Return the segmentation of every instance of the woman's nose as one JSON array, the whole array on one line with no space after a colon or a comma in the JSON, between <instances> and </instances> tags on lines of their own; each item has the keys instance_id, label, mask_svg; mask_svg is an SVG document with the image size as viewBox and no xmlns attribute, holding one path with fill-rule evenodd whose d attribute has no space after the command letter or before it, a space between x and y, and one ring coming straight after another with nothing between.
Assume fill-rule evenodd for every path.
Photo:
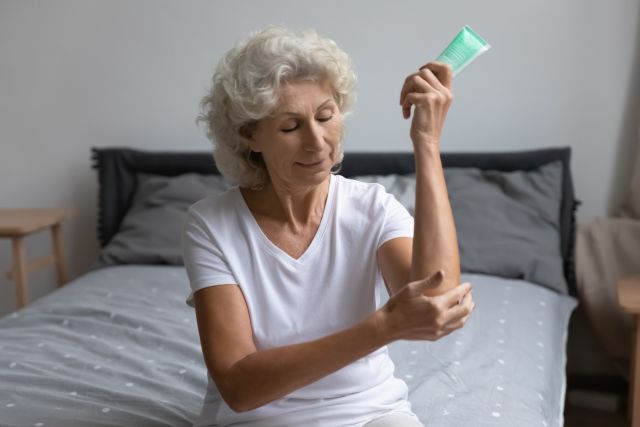
<instances>
[{"instance_id":1,"label":"woman's nose","mask_svg":"<svg viewBox=\"0 0 640 427\"><path fill-rule=\"evenodd\" d=\"M323 147L324 141L324 130L322 126L318 122L314 120L308 127L308 131L304 141L305 149L309 151L317 151Z\"/></svg>"}]
</instances>

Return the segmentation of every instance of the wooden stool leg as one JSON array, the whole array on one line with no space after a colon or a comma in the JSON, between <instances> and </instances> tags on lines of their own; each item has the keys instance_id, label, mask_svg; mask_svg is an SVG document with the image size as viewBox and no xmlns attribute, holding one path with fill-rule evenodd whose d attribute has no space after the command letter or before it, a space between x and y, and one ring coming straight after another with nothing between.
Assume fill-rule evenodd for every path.
<instances>
[{"instance_id":1,"label":"wooden stool leg","mask_svg":"<svg viewBox=\"0 0 640 427\"><path fill-rule=\"evenodd\" d=\"M58 282L58 286L60 287L68 281L68 277L65 269L63 252L62 247L61 229L60 224L54 224L51 228L54 251L56 269Z\"/></svg>"},{"instance_id":2,"label":"wooden stool leg","mask_svg":"<svg viewBox=\"0 0 640 427\"><path fill-rule=\"evenodd\" d=\"M640 326L639 328L640 319L640 315L634 315L634 322L632 359L631 362L632 366L630 380L630 401L631 423L632 427L640 427L640 374L639 367L637 364L637 358L640 353Z\"/></svg>"},{"instance_id":3,"label":"wooden stool leg","mask_svg":"<svg viewBox=\"0 0 640 427\"><path fill-rule=\"evenodd\" d=\"M17 304L18 308L23 308L28 303L27 276L27 266L24 247L24 240L22 236L12 238L14 266L13 273L14 271L14 280L16 284Z\"/></svg>"}]
</instances>

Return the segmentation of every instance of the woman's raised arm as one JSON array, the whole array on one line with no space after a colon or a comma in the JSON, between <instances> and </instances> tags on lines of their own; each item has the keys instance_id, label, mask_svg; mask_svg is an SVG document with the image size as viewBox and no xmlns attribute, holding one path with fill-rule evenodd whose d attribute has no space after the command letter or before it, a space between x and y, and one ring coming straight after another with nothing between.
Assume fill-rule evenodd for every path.
<instances>
[{"instance_id":1,"label":"woman's raised arm","mask_svg":"<svg viewBox=\"0 0 640 427\"><path fill-rule=\"evenodd\" d=\"M412 105L414 109L410 135L413 144L416 164L416 199L414 217L414 232L410 281L418 280L429 276L439 269L445 270L445 278L441 288L430 290L430 294L439 294L460 284L460 265L456 230L453 215L448 197L440 155L440 136L453 95L451 90L452 70L446 63L430 62L408 77L405 81L401 91L400 100L404 118L409 119Z\"/></svg>"}]
</instances>

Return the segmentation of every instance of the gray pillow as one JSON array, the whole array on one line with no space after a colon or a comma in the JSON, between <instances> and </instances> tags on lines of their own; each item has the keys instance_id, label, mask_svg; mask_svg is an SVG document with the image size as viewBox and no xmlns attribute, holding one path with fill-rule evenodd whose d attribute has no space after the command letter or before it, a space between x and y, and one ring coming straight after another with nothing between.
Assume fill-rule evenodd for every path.
<instances>
[{"instance_id":1,"label":"gray pillow","mask_svg":"<svg viewBox=\"0 0 640 427\"><path fill-rule=\"evenodd\" d=\"M122 264L166 264L179 265L183 264L181 249L181 231L186 215L188 207L195 202L212 194L219 194L231 187L230 183L219 175L202 175L190 173L172 177L142 174L137 175L138 184L131 207L125 216L119 229L101 253L99 262L103 265Z\"/></svg>"},{"instance_id":2,"label":"gray pillow","mask_svg":"<svg viewBox=\"0 0 640 427\"><path fill-rule=\"evenodd\" d=\"M531 171L505 172L472 168L445 168L445 179L457 229L462 271L466 272L495 275L500 277L521 279L536 283L564 294L568 293L567 283L564 277L560 238L560 211L562 192L562 162L556 161ZM371 176L354 177L363 181L380 183L404 205L413 216L415 208L415 175Z\"/></svg>"}]
</instances>

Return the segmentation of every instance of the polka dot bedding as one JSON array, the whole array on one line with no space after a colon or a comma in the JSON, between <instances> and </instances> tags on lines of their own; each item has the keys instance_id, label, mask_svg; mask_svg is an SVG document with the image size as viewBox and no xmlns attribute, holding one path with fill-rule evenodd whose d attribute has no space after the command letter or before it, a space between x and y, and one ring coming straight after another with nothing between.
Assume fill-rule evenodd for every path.
<instances>
[{"instance_id":1,"label":"polka dot bedding","mask_svg":"<svg viewBox=\"0 0 640 427\"><path fill-rule=\"evenodd\" d=\"M389 346L391 356L396 364L396 375L407 383L414 411L427 427L483 427L493 426L562 427L566 381L566 346L569 318L577 303L576 299L525 281L499 278L494 276L463 274L461 280L473 283L473 296L476 307L465 327L435 342L399 341Z\"/></svg>"},{"instance_id":2,"label":"polka dot bedding","mask_svg":"<svg viewBox=\"0 0 640 427\"><path fill-rule=\"evenodd\" d=\"M184 267L127 265L107 267L89 272L59 290L0 320L0 426L190 426L199 414L206 387L206 370L201 355L194 313L184 302L189 288ZM396 364L396 375L408 383L413 410L429 427L534 426L561 426L565 388L565 350L569 317L576 304L574 299L527 282L480 275L463 275L463 279L473 283L476 308L466 327L436 342L401 341L390 344L390 352Z\"/></svg>"},{"instance_id":3,"label":"polka dot bedding","mask_svg":"<svg viewBox=\"0 0 640 427\"><path fill-rule=\"evenodd\" d=\"M186 273L182 267L164 266L118 266L94 270L68 284L61 289L0 320L0 426L190 426L199 412L206 385L206 371L201 354L193 309L184 304L188 288Z\"/></svg>"}]
</instances>

